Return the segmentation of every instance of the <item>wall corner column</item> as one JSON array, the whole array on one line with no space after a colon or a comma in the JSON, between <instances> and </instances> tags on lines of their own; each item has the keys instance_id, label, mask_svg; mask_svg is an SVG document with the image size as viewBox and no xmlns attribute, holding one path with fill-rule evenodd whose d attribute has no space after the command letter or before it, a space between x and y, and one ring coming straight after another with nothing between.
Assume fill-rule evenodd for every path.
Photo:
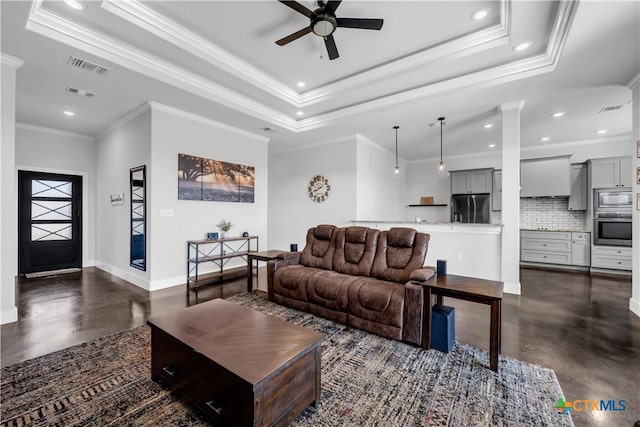
<instances>
[{"instance_id":1,"label":"wall corner column","mask_svg":"<svg viewBox=\"0 0 640 427\"><path fill-rule=\"evenodd\" d=\"M18 226L17 209L17 190L15 156L15 106L16 72L23 64L22 60L1 53L0 59L1 65L0 78L1 82L0 97L0 113L1 117L0 128L0 251L0 311L0 325L17 321L18 315L15 299L15 280L17 273L17 257L18 239L17 230Z\"/></svg>"},{"instance_id":2,"label":"wall corner column","mask_svg":"<svg viewBox=\"0 0 640 427\"><path fill-rule=\"evenodd\" d=\"M524 100L501 104L498 108L501 113L502 121L502 217L503 226L501 237L501 279L504 283L504 292L519 295L521 291L519 277L520 249L520 119L520 113L524 105Z\"/></svg>"},{"instance_id":3,"label":"wall corner column","mask_svg":"<svg viewBox=\"0 0 640 427\"><path fill-rule=\"evenodd\" d=\"M636 172L640 166L640 126L640 71L628 86L631 88L632 96L632 121L633 125L632 134L632 138L633 144L632 148L634 185L633 186L634 206L632 218L632 296L629 302L629 307L631 311L640 317L640 209L640 184L637 183Z\"/></svg>"}]
</instances>

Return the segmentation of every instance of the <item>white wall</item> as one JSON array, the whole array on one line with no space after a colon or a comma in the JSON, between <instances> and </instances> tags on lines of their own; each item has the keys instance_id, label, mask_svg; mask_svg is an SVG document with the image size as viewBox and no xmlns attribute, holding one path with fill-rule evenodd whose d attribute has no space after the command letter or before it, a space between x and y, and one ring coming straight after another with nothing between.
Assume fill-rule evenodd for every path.
<instances>
[{"instance_id":1,"label":"white wall","mask_svg":"<svg viewBox=\"0 0 640 427\"><path fill-rule=\"evenodd\" d=\"M95 225L96 187L96 147L94 139L90 137L62 132L50 129L18 124L16 132L16 166L18 170L38 171L82 176L83 222L83 251L82 266L92 266L95 261L95 251L96 229Z\"/></svg>"},{"instance_id":2,"label":"white wall","mask_svg":"<svg viewBox=\"0 0 640 427\"><path fill-rule=\"evenodd\" d=\"M398 160L401 172L398 176L394 174L395 162L395 153L382 148L364 136L356 135L357 146L356 207L356 220L377 220L381 219L394 220L402 220L404 209L404 193L406 186L406 161Z\"/></svg>"},{"instance_id":3,"label":"white wall","mask_svg":"<svg viewBox=\"0 0 640 427\"><path fill-rule=\"evenodd\" d=\"M348 225L350 220L356 219L357 207L357 179L356 175L357 161L357 143L354 135L354 139L287 152L269 153L269 249L289 249L289 243L298 243L300 251L304 246L307 229L320 224ZM324 203L314 203L307 195L307 187L310 179L317 174L324 175L329 181L332 190L329 197Z\"/></svg>"},{"instance_id":4,"label":"white wall","mask_svg":"<svg viewBox=\"0 0 640 427\"><path fill-rule=\"evenodd\" d=\"M151 115L148 109L137 116L122 124L117 123L96 137L96 266L144 288L148 289L149 279L149 267L146 272L130 267L130 208L131 204L130 179L130 168L147 165L147 178L150 172L151 122ZM124 193L125 204L111 206L110 201L110 194ZM149 249L147 249L147 260L149 260Z\"/></svg>"},{"instance_id":5,"label":"white wall","mask_svg":"<svg viewBox=\"0 0 640 427\"><path fill-rule=\"evenodd\" d=\"M15 277L17 273L17 192L15 162L15 98L16 70L22 65L22 61L2 54L0 76L0 104L1 108L0 131L0 188L1 192L0 211L0 323L3 324L17 321L18 313L15 303Z\"/></svg>"},{"instance_id":6,"label":"white wall","mask_svg":"<svg viewBox=\"0 0 640 427\"><path fill-rule=\"evenodd\" d=\"M148 172L150 201L148 205L150 257L148 261L151 274L150 290L186 283L186 241L205 238L207 232L219 231L216 225L222 219L230 220L234 225L229 235L241 235L243 231L259 236L260 251L272 248L268 239L267 218L269 191L268 139L196 116L191 116L168 107L152 105L151 168ZM255 167L255 193L254 203L245 203L178 200L178 153L247 165ZM246 265L246 261L236 259L229 262L224 268ZM173 212L173 216L160 216L160 210ZM266 282L260 286L266 290Z\"/></svg>"}]
</instances>

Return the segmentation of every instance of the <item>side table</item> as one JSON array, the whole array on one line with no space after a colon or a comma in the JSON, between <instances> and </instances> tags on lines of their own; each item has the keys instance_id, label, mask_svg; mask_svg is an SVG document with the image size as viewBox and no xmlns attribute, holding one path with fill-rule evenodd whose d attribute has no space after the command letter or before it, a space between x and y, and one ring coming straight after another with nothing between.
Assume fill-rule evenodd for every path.
<instances>
[{"instance_id":1,"label":"side table","mask_svg":"<svg viewBox=\"0 0 640 427\"><path fill-rule=\"evenodd\" d=\"M248 270L247 279L247 291L251 292L253 288L253 264L255 260L256 266L256 279L257 285L259 280L259 261L263 261L266 262L271 260L280 258L284 255L291 252L284 250L266 250L268 251L252 252L248 253L247 258L247 266Z\"/></svg>"}]
</instances>

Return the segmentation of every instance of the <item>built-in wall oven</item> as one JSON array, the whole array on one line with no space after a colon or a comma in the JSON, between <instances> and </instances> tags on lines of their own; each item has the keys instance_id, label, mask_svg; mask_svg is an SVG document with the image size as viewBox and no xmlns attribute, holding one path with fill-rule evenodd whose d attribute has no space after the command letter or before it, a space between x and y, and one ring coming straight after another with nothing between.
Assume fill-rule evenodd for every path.
<instances>
[{"instance_id":1,"label":"built-in wall oven","mask_svg":"<svg viewBox=\"0 0 640 427\"><path fill-rule=\"evenodd\" d=\"M632 246L632 216L633 196L631 191L619 189L598 189L594 191L594 245L622 246Z\"/></svg>"}]
</instances>

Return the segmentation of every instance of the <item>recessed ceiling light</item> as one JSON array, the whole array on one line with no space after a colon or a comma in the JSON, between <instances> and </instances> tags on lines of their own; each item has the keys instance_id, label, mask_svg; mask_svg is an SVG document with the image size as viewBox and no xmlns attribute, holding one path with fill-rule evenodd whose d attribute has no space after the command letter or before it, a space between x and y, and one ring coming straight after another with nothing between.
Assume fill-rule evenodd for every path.
<instances>
[{"instance_id":1,"label":"recessed ceiling light","mask_svg":"<svg viewBox=\"0 0 640 427\"><path fill-rule=\"evenodd\" d=\"M513 48L516 51L521 51L525 50L531 46L531 42L524 42L517 45Z\"/></svg>"},{"instance_id":2,"label":"recessed ceiling light","mask_svg":"<svg viewBox=\"0 0 640 427\"><path fill-rule=\"evenodd\" d=\"M546 137L542 137L540 140L544 142L549 141L550 139L550 137L548 137L544 136Z\"/></svg>"},{"instance_id":3,"label":"recessed ceiling light","mask_svg":"<svg viewBox=\"0 0 640 427\"><path fill-rule=\"evenodd\" d=\"M557 118L561 117L565 115L565 112L557 112L550 115L553 116L551 117Z\"/></svg>"},{"instance_id":4,"label":"recessed ceiling light","mask_svg":"<svg viewBox=\"0 0 640 427\"><path fill-rule=\"evenodd\" d=\"M297 111L296 114L298 116L303 116L304 114L304 112L302 111Z\"/></svg>"},{"instance_id":5,"label":"recessed ceiling light","mask_svg":"<svg viewBox=\"0 0 640 427\"><path fill-rule=\"evenodd\" d=\"M486 129L492 128L495 125L492 123L486 123L488 124L484 124L483 127Z\"/></svg>"},{"instance_id":6,"label":"recessed ceiling light","mask_svg":"<svg viewBox=\"0 0 640 427\"><path fill-rule=\"evenodd\" d=\"M297 86L301 88L306 86L306 83L303 81L299 81L298 83L297 81Z\"/></svg>"},{"instance_id":7,"label":"recessed ceiling light","mask_svg":"<svg viewBox=\"0 0 640 427\"><path fill-rule=\"evenodd\" d=\"M75 116L75 113L71 111L65 111L67 110L63 111L63 113L67 116Z\"/></svg>"},{"instance_id":8,"label":"recessed ceiling light","mask_svg":"<svg viewBox=\"0 0 640 427\"><path fill-rule=\"evenodd\" d=\"M487 17L489 13L490 12L486 9L480 9L472 14L472 19L478 21L476 20L481 20Z\"/></svg>"},{"instance_id":9,"label":"recessed ceiling light","mask_svg":"<svg viewBox=\"0 0 640 427\"><path fill-rule=\"evenodd\" d=\"M494 143L490 143L492 144L488 144L488 148L493 148L497 145Z\"/></svg>"},{"instance_id":10,"label":"recessed ceiling light","mask_svg":"<svg viewBox=\"0 0 640 427\"><path fill-rule=\"evenodd\" d=\"M597 130L596 133L599 134L603 134L607 133L607 130L605 129L599 129L601 130Z\"/></svg>"},{"instance_id":11,"label":"recessed ceiling light","mask_svg":"<svg viewBox=\"0 0 640 427\"><path fill-rule=\"evenodd\" d=\"M84 8L84 6L77 0L64 0L64 3L68 5L70 7L77 10L83 10Z\"/></svg>"}]
</instances>

